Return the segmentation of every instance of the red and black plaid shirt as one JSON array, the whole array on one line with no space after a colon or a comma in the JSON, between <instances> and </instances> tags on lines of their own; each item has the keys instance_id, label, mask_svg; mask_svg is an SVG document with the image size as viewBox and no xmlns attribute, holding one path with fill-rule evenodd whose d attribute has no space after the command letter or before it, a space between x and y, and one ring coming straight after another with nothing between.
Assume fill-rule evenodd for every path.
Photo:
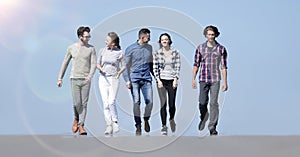
<instances>
[{"instance_id":1,"label":"red and black plaid shirt","mask_svg":"<svg viewBox=\"0 0 300 157\"><path fill-rule=\"evenodd\" d=\"M205 43L199 45L196 50L194 60L194 66L198 67L198 69L200 65L200 68L199 81L207 82L214 83L212 82L217 82L221 80L221 75L220 68L221 66L221 69L227 69L227 52L224 46L223 46L216 42L216 45L212 48L208 48L207 46L207 42L203 42Z\"/></svg>"}]
</instances>

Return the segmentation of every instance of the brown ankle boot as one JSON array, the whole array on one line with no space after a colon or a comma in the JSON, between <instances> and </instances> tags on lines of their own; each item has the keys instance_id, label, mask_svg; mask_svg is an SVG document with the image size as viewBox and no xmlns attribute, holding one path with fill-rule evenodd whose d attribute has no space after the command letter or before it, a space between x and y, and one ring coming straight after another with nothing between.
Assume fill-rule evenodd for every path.
<instances>
[{"instance_id":1,"label":"brown ankle boot","mask_svg":"<svg viewBox=\"0 0 300 157\"><path fill-rule=\"evenodd\" d=\"M87 135L87 133L84 128L84 126L80 125L78 131L79 129L79 135Z\"/></svg>"},{"instance_id":2,"label":"brown ankle boot","mask_svg":"<svg viewBox=\"0 0 300 157\"><path fill-rule=\"evenodd\" d=\"M75 133L78 131L78 120L76 119L75 118L72 126L72 132Z\"/></svg>"}]
</instances>

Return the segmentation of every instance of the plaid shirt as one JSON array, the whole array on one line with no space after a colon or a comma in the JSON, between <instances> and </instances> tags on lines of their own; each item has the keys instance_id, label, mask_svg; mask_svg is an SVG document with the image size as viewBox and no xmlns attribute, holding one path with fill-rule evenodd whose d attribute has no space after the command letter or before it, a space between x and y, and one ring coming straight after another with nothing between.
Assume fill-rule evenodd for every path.
<instances>
[{"instance_id":1,"label":"plaid shirt","mask_svg":"<svg viewBox=\"0 0 300 157\"><path fill-rule=\"evenodd\" d=\"M221 69L227 69L227 52L224 46L223 46L216 42L216 45L211 49L210 50L207 46L207 42L205 42L197 47L195 54L194 61L194 66L198 67L200 66L199 82L200 81L207 82L214 83L212 82L217 82L221 80L220 67L221 64Z\"/></svg>"},{"instance_id":2,"label":"plaid shirt","mask_svg":"<svg viewBox=\"0 0 300 157\"><path fill-rule=\"evenodd\" d=\"M162 75L165 75L160 72L164 69L165 61L164 53L163 53L162 49L159 49L159 50L155 52L153 62L153 70L155 78L161 78ZM171 49L172 51L172 66L173 70L172 74L173 78L179 78L180 64L181 66L180 59L179 51L175 49Z\"/></svg>"}]
</instances>

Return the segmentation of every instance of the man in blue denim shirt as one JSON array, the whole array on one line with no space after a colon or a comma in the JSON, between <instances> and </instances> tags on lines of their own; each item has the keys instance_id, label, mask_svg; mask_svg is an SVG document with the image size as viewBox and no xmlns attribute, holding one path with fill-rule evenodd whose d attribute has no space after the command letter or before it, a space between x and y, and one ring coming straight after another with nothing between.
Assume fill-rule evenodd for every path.
<instances>
[{"instance_id":1,"label":"man in blue denim shirt","mask_svg":"<svg viewBox=\"0 0 300 157\"><path fill-rule=\"evenodd\" d=\"M126 83L126 87L131 91L133 102L133 110L136 129L136 135L141 135L141 126L140 95L140 91L142 92L144 99L146 105L144 115L144 128L146 132L150 132L149 118L150 118L153 105L152 77L151 76L153 65L152 46L147 43L150 41L150 29L144 28L139 31L139 37L138 41L128 47L125 51L126 70L123 74L124 79Z\"/></svg>"}]
</instances>

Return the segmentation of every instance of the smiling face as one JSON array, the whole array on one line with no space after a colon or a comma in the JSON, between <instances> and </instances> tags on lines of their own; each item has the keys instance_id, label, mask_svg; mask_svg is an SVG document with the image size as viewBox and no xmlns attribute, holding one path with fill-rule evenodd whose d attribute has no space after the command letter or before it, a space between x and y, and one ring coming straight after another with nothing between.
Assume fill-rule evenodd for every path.
<instances>
[{"instance_id":1,"label":"smiling face","mask_svg":"<svg viewBox=\"0 0 300 157\"><path fill-rule=\"evenodd\" d=\"M150 40L150 34L148 33L141 35L141 42L145 44L146 42L147 44Z\"/></svg>"},{"instance_id":2,"label":"smiling face","mask_svg":"<svg viewBox=\"0 0 300 157\"><path fill-rule=\"evenodd\" d=\"M106 46L110 48L114 47L114 43L112 41L111 37L107 36L105 42Z\"/></svg>"},{"instance_id":3,"label":"smiling face","mask_svg":"<svg viewBox=\"0 0 300 157\"><path fill-rule=\"evenodd\" d=\"M170 43L169 37L168 39L168 36L164 35L162 37L161 35L161 40L160 45L161 43L162 47L165 47L170 46L169 42Z\"/></svg>"},{"instance_id":4,"label":"smiling face","mask_svg":"<svg viewBox=\"0 0 300 157\"><path fill-rule=\"evenodd\" d=\"M90 33L86 31L82 33L84 34L83 35L79 37L81 41L85 44L87 44L89 41L91 37Z\"/></svg>"}]
</instances>

